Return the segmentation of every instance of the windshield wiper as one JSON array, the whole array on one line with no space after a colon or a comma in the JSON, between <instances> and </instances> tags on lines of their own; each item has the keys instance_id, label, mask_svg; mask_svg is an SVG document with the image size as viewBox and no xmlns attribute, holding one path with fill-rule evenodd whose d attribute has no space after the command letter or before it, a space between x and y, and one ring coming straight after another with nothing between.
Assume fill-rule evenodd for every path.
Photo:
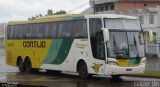
<instances>
[{"instance_id":1,"label":"windshield wiper","mask_svg":"<svg viewBox=\"0 0 160 87\"><path fill-rule=\"evenodd\" d=\"M137 43L135 35L134 36L134 43L136 47L137 53L138 58L139 56L139 55Z\"/></svg>"},{"instance_id":2,"label":"windshield wiper","mask_svg":"<svg viewBox=\"0 0 160 87\"><path fill-rule=\"evenodd\" d=\"M113 41L114 39L113 44L116 49L117 46L116 45L115 36L113 34Z\"/></svg>"}]
</instances>

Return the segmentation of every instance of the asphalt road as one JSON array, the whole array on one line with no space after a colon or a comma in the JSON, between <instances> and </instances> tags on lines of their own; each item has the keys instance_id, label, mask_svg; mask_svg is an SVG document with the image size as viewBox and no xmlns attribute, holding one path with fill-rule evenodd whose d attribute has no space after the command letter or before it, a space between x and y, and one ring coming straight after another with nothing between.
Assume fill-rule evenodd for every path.
<instances>
[{"instance_id":1,"label":"asphalt road","mask_svg":"<svg viewBox=\"0 0 160 87\"><path fill-rule=\"evenodd\" d=\"M143 78L122 76L121 79L116 79L118 80L113 79L109 76L97 76L93 78L85 80L80 79L76 74L72 73L65 72L61 74L58 75L48 74L44 71L39 72L35 73L19 73L18 69L16 67L12 67L5 64L5 58L4 51L2 48L0 51L0 83L18 84L25 85L29 85L33 87L33 85L38 87L42 86L51 87L143 87L160 87L160 79L152 78ZM26 86L24 87L28 87L30 86Z\"/></svg>"}]
</instances>

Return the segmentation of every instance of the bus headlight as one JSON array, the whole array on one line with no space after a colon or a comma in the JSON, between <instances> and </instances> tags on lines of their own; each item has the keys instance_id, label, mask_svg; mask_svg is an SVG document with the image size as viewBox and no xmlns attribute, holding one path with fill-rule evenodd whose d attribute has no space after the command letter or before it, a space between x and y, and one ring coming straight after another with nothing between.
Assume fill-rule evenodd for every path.
<instances>
[{"instance_id":1,"label":"bus headlight","mask_svg":"<svg viewBox=\"0 0 160 87\"><path fill-rule=\"evenodd\" d=\"M108 61L108 64L111 65L116 65L117 66L118 65L117 62L113 61Z\"/></svg>"},{"instance_id":2,"label":"bus headlight","mask_svg":"<svg viewBox=\"0 0 160 87\"><path fill-rule=\"evenodd\" d=\"M142 64L146 64L146 60L142 60L141 63Z\"/></svg>"}]
</instances>

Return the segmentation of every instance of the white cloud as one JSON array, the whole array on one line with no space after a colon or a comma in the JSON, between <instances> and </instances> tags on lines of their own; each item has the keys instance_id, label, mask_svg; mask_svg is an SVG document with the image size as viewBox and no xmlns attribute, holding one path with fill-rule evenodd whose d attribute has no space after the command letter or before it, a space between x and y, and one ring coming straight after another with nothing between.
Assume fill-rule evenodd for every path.
<instances>
[{"instance_id":1,"label":"white cloud","mask_svg":"<svg viewBox=\"0 0 160 87\"><path fill-rule=\"evenodd\" d=\"M86 3L90 1L88 0L0 0L0 22L6 22L10 20L21 19L27 19L29 17L34 16L40 13L45 14L46 14L48 9L53 9L53 11L65 10L67 11L72 10L72 13L78 13L87 8L88 7L90 6L88 5L84 6L84 7L77 10L74 10L81 5Z\"/></svg>"}]
</instances>

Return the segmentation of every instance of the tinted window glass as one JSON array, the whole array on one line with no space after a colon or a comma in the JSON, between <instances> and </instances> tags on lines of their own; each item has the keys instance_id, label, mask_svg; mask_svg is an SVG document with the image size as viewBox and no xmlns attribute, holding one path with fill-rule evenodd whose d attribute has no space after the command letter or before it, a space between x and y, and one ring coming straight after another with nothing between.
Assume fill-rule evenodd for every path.
<instances>
[{"instance_id":1,"label":"tinted window glass","mask_svg":"<svg viewBox=\"0 0 160 87\"><path fill-rule=\"evenodd\" d=\"M10 39L11 30L11 26L8 26L7 29L7 39Z\"/></svg>"},{"instance_id":2,"label":"tinted window glass","mask_svg":"<svg viewBox=\"0 0 160 87\"><path fill-rule=\"evenodd\" d=\"M104 47L105 49L103 42L103 33L101 29L102 28L102 24L101 19L90 19L89 23L90 21L89 25L90 23L89 27L90 26L89 30L90 28L90 38L91 42L92 54L94 58L102 60L105 60L105 53L104 49L105 51Z\"/></svg>"},{"instance_id":3,"label":"tinted window glass","mask_svg":"<svg viewBox=\"0 0 160 87\"><path fill-rule=\"evenodd\" d=\"M73 33L72 34L74 38L87 38L87 21L86 20L82 20L80 21L74 21L73 24Z\"/></svg>"},{"instance_id":4,"label":"tinted window glass","mask_svg":"<svg viewBox=\"0 0 160 87\"><path fill-rule=\"evenodd\" d=\"M63 27L64 26L62 22L60 22L58 23L57 36L55 37L61 38L62 31Z\"/></svg>"},{"instance_id":5,"label":"tinted window glass","mask_svg":"<svg viewBox=\"0 0 160 87\"><path fill-rule=\"evenodd\" d=\"M55 23L46 23L45 30L46 28L46 37L49 38L56 38L56 32L57 24Z\"/></svg>"},{"instance_id":6,"label":"tinted window glass","mask_svg":"<svg viewBox=\"0 0 160 87\"><path fill-rule=\"evenodd\" d=\"M15 26L11 26L11 28L10 39L13 39L14 38Z\"/></svg>"},{"instance_id":7,"label":"tinted window glass","mask_svg":"<svg viewBox=\"0 0 160 87\"><path fill-rule=\"evenodd\" d=\"M90 33L91 37L95 37L97 32L99 32L101 30L102 26L102 24L101 19L90 19Z\"/></svg>"},{"instance_id":8,"label":"tinted window glass","mask_svg":"<svg viewBox=\"0 0 160 87\"><path fill-rule=\"evenodd\" d=\"M15 26L15 30L14 34L15 34L14 38L17 39L22 38L22 35L23 25L17 25Z\"/></svg>"},{"instance_id":9,"label":"tinted window glass","mask_svg":"<svg viewBox=\"0 0 160 87\"><path fill-rule=\"evenodd\" d=\"M38 24L38 38L44 38L45 36L45 24Z\"/></svg>"},{"instance_id":10,"label":"tinted window glass","mask_svg":"<svg viewBox=\"0 0 160 87\"><path fill-rule=\"evenodd\" d=\"M38 25L36 24L31 25L33 26L32 29L32 35L31 33L32 38L37 38L38 36Z\"/></svg>"},{"instance_id":11,"label":"tinted window glass","mask_svg":"<svg viewBox=\"0 0 160 87\"><path fill-rule=\"evenodd\" d=\"M61 34L62 38L71 37L71 33L72 25L72 21L67 21L69 22L62 22L63 26L62 29L62 33Z\"/></svg>"},{"instance_id":12,"label":"tinted window glass","mask_svg":"<svg viewBox=\"0 0 160 87\"><path fill-rule=\"evenodd\" d=\"M23 38L27 38L25 39L30 38L31 38L32 26L31 24L26 24L28 25L24 25L23 30Z\"/></svg>"}]
</instances>

